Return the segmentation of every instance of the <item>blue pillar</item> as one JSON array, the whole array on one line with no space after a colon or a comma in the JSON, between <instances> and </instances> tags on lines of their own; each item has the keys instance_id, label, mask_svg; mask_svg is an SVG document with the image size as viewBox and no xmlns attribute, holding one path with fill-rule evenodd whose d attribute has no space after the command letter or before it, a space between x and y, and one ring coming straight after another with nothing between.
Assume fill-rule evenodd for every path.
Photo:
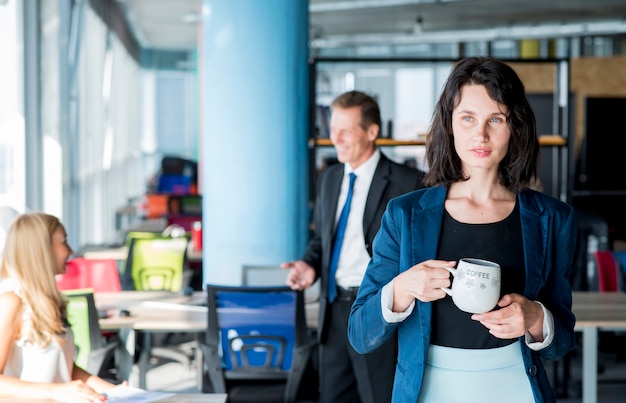
<instances>
[{"instance_id":1,"label":"blue pillar","mask_svg":"<svg viewBox=\"0 0 626 403\"><path fill-rule=\"evenodd\" d=\"M201 136L200 177L203 200L203 283L240 284L241 266L245 264L262 265L275 264L300 257L307 243L310 214L308 204L308 153L307 149L309 88L308 57L308 0L203 0L203 15L199 55L201 91Z\"/></svg>"}]
</instances>

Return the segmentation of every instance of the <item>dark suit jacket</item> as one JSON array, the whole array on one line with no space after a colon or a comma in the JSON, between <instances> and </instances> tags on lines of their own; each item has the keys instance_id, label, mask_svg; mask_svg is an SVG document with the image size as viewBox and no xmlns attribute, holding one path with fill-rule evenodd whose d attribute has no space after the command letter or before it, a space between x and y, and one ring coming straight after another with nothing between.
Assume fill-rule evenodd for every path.
<instances>
[{"instance_id":1,"label":"dark suit jacket","mask_svg":"<svg viewBox=\"0 0 626 403\"><path fill-rule=\"evenodd\" d=\"M409 193L390 202L375 244L375 254L369 265L350 315L348 334L351 343L355 350L363 354L372 351L397 334L398 348L398 358L393 390L393 402L414 402L418 400L430 341L431 303L418 301L411 314L403 322L389 323L384 319L381 310L381 289L401 272L407 270L417 263L436 257L447 189L441 185ZM524 190L516 197L519 203L526 274L525 297L541 302L554 316L554 338L551 344L539 351L533 351L524 343L524 337L520 337L523 359L536 402L554 402L550 384L541 359L558 360L575 346L574 316L571 310L572 298L568 275L573 260L577 224L574 209L553 197L531 190Z\"/></svg>"},{"instance_id":2,"label":"dark suit jacket","mask_svg":"<svg viewBox=\"0 0 626 403\"><path fill-rule=\"evenodd\" d=\"M318 180L313 220L314 226L314 234L302 259L316 270L317 277L321 278L319 323L318 324L318 337L322 343L325 339L324 329L327 300L326 301L329 267L332 244L334 223L344 170L344 164L334 164L325 169ZM371 257L373 239L380 227L381 219L388 201L392 198L422 187L423 172L391 161L381 151L381 156L373 177L366 203L363 219L363 229L365 246Z\"/></svg>"}]
</instances>

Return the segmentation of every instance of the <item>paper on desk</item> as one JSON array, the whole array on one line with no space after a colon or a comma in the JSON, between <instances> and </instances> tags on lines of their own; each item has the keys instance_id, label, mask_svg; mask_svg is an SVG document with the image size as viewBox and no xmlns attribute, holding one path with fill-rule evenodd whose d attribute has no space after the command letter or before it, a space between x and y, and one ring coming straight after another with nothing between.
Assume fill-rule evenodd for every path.
<instances>
[{"instance_id":1,"label":"paper on desk","mask_svg":"<svg viewBox=\"0 0 626 403\"><path fill-rule=\"evenodd\" d=\"M160 400L174 395L174 393L156 392L133 387L126 385L119 385L105 392L108 398L107 402L112 402L121 403L128 402L132 403L141 402L151 402Z\"/></svg>"}]
</instances>

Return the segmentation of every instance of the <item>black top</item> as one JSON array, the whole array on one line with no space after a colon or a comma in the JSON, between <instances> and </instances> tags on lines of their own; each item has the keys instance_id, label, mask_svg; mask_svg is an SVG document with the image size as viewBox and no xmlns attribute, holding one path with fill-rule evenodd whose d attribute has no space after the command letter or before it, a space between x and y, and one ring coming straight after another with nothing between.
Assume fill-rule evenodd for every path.
<instances>
[{"instance_id":1,"label":"black top","mask_svg":"<svg viewBox=\"0 0 626 403\"><path fill-rule=\"evenodd\" d=\"M437 259L453 261L466 257L479 258L500 263L502 280L501 289L501 296L512 293L522 294L525 286L525 271L522 236L519 207L517 202L513 212L502 221L485 224L467 224L456 221L446 211L444 215ZM513 343L516 339L499 339L491 335L483 325L470 318L472 314L462 311L455 306L450 295L432 303L432 324L431 343L442 346L471 349L479 349L501 347Z\"/></svg>"}]
</instances>

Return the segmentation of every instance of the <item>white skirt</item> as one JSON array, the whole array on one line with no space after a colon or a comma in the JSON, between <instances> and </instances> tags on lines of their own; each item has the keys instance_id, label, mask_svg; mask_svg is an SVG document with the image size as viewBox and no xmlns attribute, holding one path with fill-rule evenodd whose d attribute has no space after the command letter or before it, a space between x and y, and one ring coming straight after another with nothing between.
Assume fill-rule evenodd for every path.
<instances>
[{"instance_id":1,"label":"white skirt","mask_svg":"<svg viewBox=\"0 0 626 403\"><path fill-rule=\"evenodd\" d=\"M519 341L504 347L490 349L462 349L430 345L419 401L421 403L443 402L520 403L534 403L535 401L527 374L524 366L520 343Z\"/></svg>"}]
</instances>

